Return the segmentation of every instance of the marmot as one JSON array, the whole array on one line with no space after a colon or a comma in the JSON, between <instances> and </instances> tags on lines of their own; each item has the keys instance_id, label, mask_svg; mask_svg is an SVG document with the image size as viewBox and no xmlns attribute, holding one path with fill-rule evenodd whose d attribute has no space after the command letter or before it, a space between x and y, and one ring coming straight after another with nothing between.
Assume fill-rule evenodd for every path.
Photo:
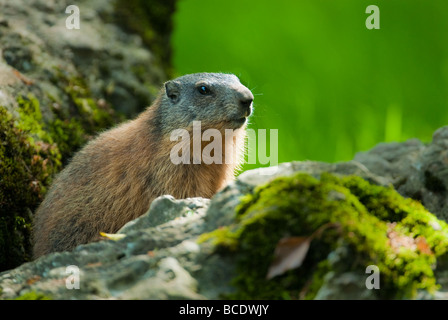
<instances>
[{"instance_id":1,"label":"marmot","mask_svg":"<svg viewBox=\"0 0 448 320\"><path fill-rule=\"evenodd\" d=\"M71 250L77 245L91 242L98 238L100 232L115 233L127 222L141 215L147 211L152 200L161 195L170 194L176 198L197 197L211 197L222 187L234 178L234 171L240 164L244 154L246 120L252 111L253 94L235 75L219 73L197 73L183 76L165 83L154 103L136 118L102 133L77 152L67 166L56 177L45 198L37 210L34 218L33 233L34 244L33 253L35 258L51 252ZM202 132L211 128L219 130L222 134L222 146L231 145L237 152L233 161L208 164L203 163L197 164L173 163L170 157L171 149L179 142L170 140L172 130L185 129L191 133L194 121L200 121ZM233 139L225 141L225 128L234 130ZM207 143L201 142L202 149Z\"/></svg>"}]
</instances>

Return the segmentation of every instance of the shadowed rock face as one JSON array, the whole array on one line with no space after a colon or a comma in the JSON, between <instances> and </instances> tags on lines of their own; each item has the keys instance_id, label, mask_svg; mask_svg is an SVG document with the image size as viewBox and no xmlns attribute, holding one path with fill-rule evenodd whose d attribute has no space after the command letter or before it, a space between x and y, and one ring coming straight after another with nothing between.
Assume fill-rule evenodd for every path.
<instances>
[{"instance_id":1,"label":"shadowed rock face","mask_svg":"<svg viewBox=\"0 0 448 320\"><path fill-rule=\"evenodd\" d=\"M448 220L448 202L447 198L448 178L448 127L443 127L434 132L432 142L427 145L424 144L417 139L411 139L403 143L383 143L364 153L360 153L355 156L355 161L359 161L374 174L380 176L387 178L389 182L393 184L397 191L404 196L419 200L429 211L434 213L437 217L446 221Z\"/></svg>"},{"instance_id":2,"label":"shadowed rock face","mask_svg":"<svg viewBox=\"0 0 448 320\"><path fill-rule=\"evenodd\" d=\"M445 184L448 180L444 176L448 163L445 158L448 142L448 126L435 132L432 143L425 145L414 139L403 143L391 144L381 144L367 152L357 155L354 161L332 164L317 162L294 162L281 164L274 177L261 174L264 169L258 169L245 172L210 200L201 198L177 199L167 195L157 198L152 204L149 212L125 225L120 231L125 237L117 241L107 240L80 246L71 252L55 253L0 274L0 298L13 298L29 292L38 292L56 299L205 299L217 299L236 290L229 283L237 274L237 261L233 255L217 253L211 243L197 241L200 235L235 223L235 210L243 194L252 193L256 187L280 176L290 176L297 172L304 172L318 178L324 171L339 175L357 175L372 183L380 185L395 185L404 196L417 194L426 207L432 206L441 210L432 212L444 221L446 207L445 198ZM315 298L330 299L376 298L372 290L367 292L364 285L365 276L345 270L334 269L340 271L324 274L322 285ZM71 264L79 267L80 290L70 290L66 289L67 268ZM328 261L335 266L347 261L347 248L343 245L329 254ZM421 292L420 298L446 298L444 285L447 281L442 268L435 273L442 288L432 296Z\"/></svg>"}]
</instances>

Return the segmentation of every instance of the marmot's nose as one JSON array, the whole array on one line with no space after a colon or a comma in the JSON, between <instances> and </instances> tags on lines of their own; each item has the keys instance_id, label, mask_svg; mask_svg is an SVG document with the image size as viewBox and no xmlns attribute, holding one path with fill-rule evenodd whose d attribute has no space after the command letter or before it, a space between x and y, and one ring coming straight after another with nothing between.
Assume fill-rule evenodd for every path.
<instances>
[{"instance_id":1,"label":"marmot's nose","mask_svg":"<svg viewBox=\"0 0 448 320\"><path fill-rule=\"evenodd\" d=\"M252 111L252 108L251 108L254 97L252 93L247 89L242 92L240 92L239 101L240 105L245 113L245 115L246 117L250 115Z\"/></svg>"}]
</instances>

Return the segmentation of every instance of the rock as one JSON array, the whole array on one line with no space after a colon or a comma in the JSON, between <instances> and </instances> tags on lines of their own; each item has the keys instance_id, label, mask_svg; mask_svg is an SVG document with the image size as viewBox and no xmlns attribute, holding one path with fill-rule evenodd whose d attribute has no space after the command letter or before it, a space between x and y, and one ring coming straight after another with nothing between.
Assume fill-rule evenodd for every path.
<instances>
[{"instance_id":1,"label":"rock","mask_svg":"<svg viewBox=\"0 0 448 320\"><path fill-rule=\"evenodd\" d=\"M439 129L434 133L432 142L427 145L422 144L418 139L411 139L403 143L384 143L380 144L368 152L360 153L355 156L355 160L360 162L373 173L386 179L391 182L394 186L403 196L412 198L421 201L427 209L435 214L440 218L444 220L448 220L448 198L446 197L448 188L448 125Z\"/></svg>"},{"instance_id":2,"label":"rock","mask_svg":"<svg viewBox=\"0 0 448 320\"><path fill-rule=\"evenodd\" d=\"M157 274L153 277L139 282L133 287L125 291L120 297L123 299L141 299L142 296L148 299L204 299L204 297L195 293L197 290L197 282L179 263L175 258L168 257L161 260L158 266L159 268Z\"/></svg>"},{"instance_id":3,"label":"rock","mask_svg":"<svg viewBox=\"0 0 448 320\"><path fill-rule=\"evenodd\" d=\"M447 126L437 131L431 144L425 146L415 139L399 144L381 144L370 151L357 155L354 161L332 164L311 161L280 164L272 175L266 174L268 169L258 169L244 172L239 178L209 200L200 198L176 199L168 195L155 199L147 213L125 225L119 232L127 236L117 241L107 240L79 246L71 252L54 253L0 274L0 298L14 298L30 292L36 292L55 299L216 299L235 292L235 287L230 283L238 275L237 256L217 252L213 243L197 241L205 233L232 225L235 221L235 211L243 195L254 192L255 188L282 176L290 176L297 172L307 173L317 178L328 172L341 176L356 175L378 185L394 184L403 195L421 195L424 204L437 204L435 214L442 218L445 211L445 178L443 174L447 164L445 157L448 130ZM320 288L315 295L315 299L331 299L376 298L374 291L365 290L365 274L343 269L344 262L351 259L341 247L328 255L332 271L324 274ZM80 285L79 289L66 289L72 275L68 266L77 266ZM446 296L444 287L434 295L419 294L424 298L438 298ZM336 191L334 196L327 198L331 201L346 201L346 196ZM446 270L442 268L437 271L442 283L448 283L445 279ZM427 170L437 179L429 186ZM442 230L441 222L432 221L435 230Z\"/></svg>"},{"instance_id":4,"label":"rock","mask_svg":"<svg viewBox=\"0 0 448 320\"><path fill-rule=\"evenodd\" d=\"M2 43L0 65L0 160L0 175L3 179L0 188L0 216L5 218L0 220L0 270L12 268L30 259L30 231L31 217L28 212L33 212L42 200L53 176L62 169L74 152L100 131L137 114L152 103L162 83L170 77L171 64L165 59L171 55L169 42L161 44L159 39L169 40L171 15L174 11L174 1L155 0L150 2L150 8L141 0L85 0L75 2L80 12L80 29L67 29L66 22L72 13L65 13L72 1L25 0L1 1L0 24L0 35ZM145 21L157 11L158 19L135 28L136 21ZM148 41L148 35L152 36L156 41Z\"/></svg>"},{"instance_id":5,"label":"rock","mask_svg":"<svg viewBox=\"0 0 448 320\"><path fill-rule=\"evenodd\" d=\"M193 215L195 213L203 216L210 200L202 198L194 198L183 200L177 200L173 197L169 195L165 195L158 198L152 202L148 212L135 220L129 222L118 231L118 233L127 233L132 230L153 227L175 219L180 219L189 215Z\"/></svg>"},{"instance_id":6,"label":"rock","mask_svg":"<svg viewBox=\"0 0 448 320\"><path fill-rule=\"evenodd\" d=\"M205 261L213 248L201 247L196 243L196 237L208 228L204 218L210 200L198 198L175 200L170 196L162 196L153 202L148 213L125 225L120 232L127 235L124 239L117 241L108 240L79 246L72 252L50 254L34 262L26 263L9 273L0 274L1 289L1 298L10 298L27 291L38 291L57 299L97 299L101 298L116 299L205 299L198 287L197 280L191 275L199 273L202 269L207 270L207 275L212 274L209 269L220 270L220 260L214 260L214 266L206 266ZM66 273L66 266L76 265L80 271L80 289L67 290L66 281L70 273ZM203 280L202 286L207 292L212 285ZM216 298L218 293L208 293L208 297ZM207 280L216 284L221 282L212 278ZM226 292L225 288L220 288L219 292ZM224 282L228 284L230 278L226 278ZM200 261L204 262L204 266L197 263ZM210 224L216 224L212 219ZM208 278L203 275L198 278Z\"/></svg>"},{"instance_id":7,"label":"rock","mask_svg":"<svg viewBox=\"0 0 448 320\"><path fill-rule=\"evenodd\" d=\"M71 252L53 253L0 274L0 299L7 299L30 295L34 292L55 299L218 299L235 293L236 288L232 283L239 273L237 255L217 250L213 242L200 240L205 233L234 226L236 209L244 195L253 193L258 186L268 183L278 177L289 177L298 172L306 173L318 179L328 172L340 176L357 175L372 183L382 186L393 185L405 196L419 196L424 204L435 207L434 214L443 219L446 210L445 193L447 162L445 157L448 134L448 126L435 132L432 144L424 145L415 139L399 144L381 144L369 151L357 155L354 161L331 164L313 161L281 163L272 175L268 175L268 169L258 169L245 172L211 199L194 198L176 199L168 195L157 198L151 205L147 213L125 225L119 232L126 236L119 241L106 240L79 246ZM375 290L365 290L366 273L347 269L347 261L356 260L344 244L328 254L328 265L324 267L320 285L314 296L315 299L377 299ZM417 296L422 299L443 299L448 292L445 262L441 261L436 273L442 288L433 295L423 291ZM328 193L328 201L347 201L346 195L338 191ZM446 227L442 221L433 220L429 225L435 230L442 232ZM79 280L79 289L69 289L75 276L70 266L74 266ZM426 171L435 177L430 186Z\"/></svg>"}]
</instances>

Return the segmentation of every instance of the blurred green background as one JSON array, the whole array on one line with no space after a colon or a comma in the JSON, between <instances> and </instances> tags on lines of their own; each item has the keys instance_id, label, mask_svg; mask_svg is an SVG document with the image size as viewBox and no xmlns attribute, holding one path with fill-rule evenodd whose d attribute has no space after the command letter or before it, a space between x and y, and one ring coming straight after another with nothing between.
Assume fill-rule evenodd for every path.
<instances>
[{"instance_id":1,"label":"blurred green background","mask_svg":"<svg viewBox=\"0 0 448 320\"><path fill-rule=\"evenodd\" d=\"M234 72L255 94L255 110L249 128L278 129L278 150L279 162L298 160L314 160L331 162L351 160L356 152L367 150L382 141L402 141L414 137L430 142L433 131L448 123L448 0L405 0L369 1L357 0L243 1L239 0L215 1L179 0L174 21L173 45L175 70L180 74L199 72ZM368 30L365 25L367 5L377 5L380 10L380 30ZM245 170L259 165L246 165Z\"/></svg>"}]
</instances>

